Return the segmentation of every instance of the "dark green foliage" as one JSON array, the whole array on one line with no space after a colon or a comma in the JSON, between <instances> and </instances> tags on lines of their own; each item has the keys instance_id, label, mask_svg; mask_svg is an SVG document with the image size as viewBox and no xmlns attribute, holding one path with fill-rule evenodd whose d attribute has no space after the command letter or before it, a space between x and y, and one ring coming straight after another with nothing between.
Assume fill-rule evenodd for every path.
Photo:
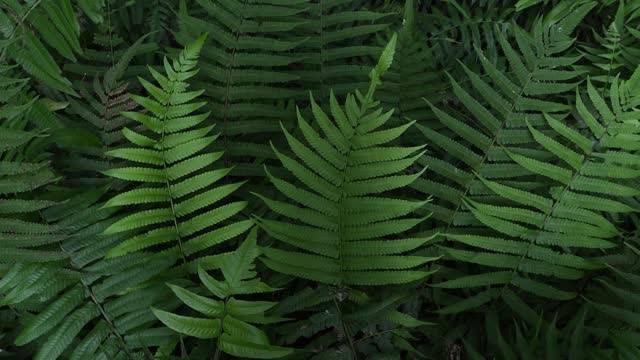
<instances>
[{"instance_id":1,"label":"dark green foliage","mask_svg":"<svg viewBox=\"0 0 640 360\"><path fill-rule=\"evenodd\" d=\"M63 76L59 66L50 50L53 50L66 59L72 61L76 61L76 55L82 53L83 49L80 44L80 27L73 11L71 0L35 1L22 2L17 0L4 1L0 7L0 28L2 32L0 60L4 61L9 58L17 63L29 74L39 81L53 89L72 95L76 95L68 79ZM35 31L27 28L27 22Z\"/></svg>"},{"instance_id":2,"label":"dark green foliage","mask_svg":"<svg viewBox=\"0 0 640 360\"><path fill-rule=\"evenodd\" d=\"M204 89L208 100L207 108L215 114L217 127L221 133L221 144L226 152L225 159L228 164L230 156L237 159L232 162L238 166L233 172L240 176L262 176L260 163L271 156L265 140L279 130L279 121L285 121L295 116L292 108L286 106L286 100L298 97L305 91L291 86L300 78L287 68L299 65L304 57L295 52L308 39L295 35L306 21L304 17L309 5L307 0L262 2L238 1L204 1L195 1L194 6L187 6L185 1L181 2L178 18L180 31L176 37L183 45L206 31L213 34L203 51L203 60L198 86ZM191 15L197 11L205 15L198 17Z\"/></svg>"},{"instance_id":3,"label":"dark green foliage","mask_svg":"<svg viewBox=\"0 0 640 360\"><path fill-rule=\"evenodd\" d=\"M5 0L0 1L0 359L91 359L108 360L273 358L294 359L640 359L640 216L640 2L631 0Z\"/></svg>"}]
</instances>

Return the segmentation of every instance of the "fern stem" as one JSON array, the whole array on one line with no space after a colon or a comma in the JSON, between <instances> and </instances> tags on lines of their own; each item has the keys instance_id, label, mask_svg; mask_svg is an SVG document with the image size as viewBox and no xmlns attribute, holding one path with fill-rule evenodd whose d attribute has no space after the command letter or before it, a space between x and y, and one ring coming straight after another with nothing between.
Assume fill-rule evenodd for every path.
<instances>
[{"instance_id":1,"label":"fern stem","mask_svg":"<svg viewBox=\"0 0 640 360\"><path fill-rule=\"evenodd\" d=\"M94 303L107 323L112 332L114 333L123 347L129 359L133 359L133 355L131 351L128 347L126 342L123 336L119 333L112 320L109 318L101 304L100 304L89 286L85 284L84 280L80 279L82 284L88 292L91 299ZM151 359L146 353L147 359ZM60 243L61 247L62 249L62 245Z\"/></svg>"},{"instance_id":2,"label":"fern stem","mask_svg":"<svg viewBox=\"0 0 640 360\"><path fill-rule=\"evenodd\" d=\"M227 68L227 76L225 84L225 95L223 109L223 129L222 133L224 145L224 160L225 166L229 167L229 155L228 122L228 108L230 105L230 93L232 85L232 76L235 64L237 47L240 37L240 29L245 19L244 15L241 15L239 23L234 32L234 39L235 43L231 53L231 58ZM248 2L245 0L241 11L239 12L243 14Z\"/></svg>"},{"instance_id":3,"label":"fern stem","mask_svg":"<svg viewBox=\"0 0 640 360\"><path fill-rule=\"evenodd\" d=\"M115 66L114 56L113 43L113 31L112 27L111 14L110 1L108 0L106 1L107 13L108 28L109 42L110 53L111 63L112 67Z\"/></svg>"},{"instance_id":4,"label":"fern stem","mask_svg":"<svg viewBox=\"0 0 640 360\"><path fill-rule=\"evenodd\" d=\"M169 194L169 200L172 213L173 217L173 221L177 239L182 260L184 265L186 263L186 257L184 253L181 237L177 220L177 217L175 209L175 205L173 201L173 195L171 190L171 186L167 174L167 169L164 148L163 144L162 154L163 166L163 172L165 176L165 183L167 190ZM163 121L162 139L164 139L164 133L165 135L164 127L164 123Z\"/></svg>"},{"instance_id":5,"label":"fern stem","mask_svg":"<svg viewBox=\"0 0 640 360\"><path fill-rule=\"evenodd\" d=\"M111 118L108 118L107 115L111 109L111 104L112 96L114 93L112 89L109 89L109 93L105 91L106 95L106 99L103 104L104 105L104 109L101 115L102 116L103 124L101 131L102 149L102 159L107 162L109 170L113 165L110 157L106 155L110 144L107 143L107 135L108 131L107 127L108 123Z\"/></svg>"},{"instance_id":6,"label":"fern stem","mask_svg":"<svg viewBox=\"0 0 640 360\"><path fill-rule=\"evenodd\" d=\"M228 297L224 299L223 303L223 307L222 314L220 317L221 321L221 325L220 336L217 337L216 346L216 350L214 355L213 360L221 360L223 356L223 355L220 349L220 345L221 341L220 341L222 333L224 332L224 319L227 315L227 305Z\"/></svg>"},{"instance_id":7,"label":"fern stem","mask_svg":"<svg viewBox=\"0 0 640 360\"><path fill-rule=\"evenodd\" d=\"M183 265L187 262L183 247L180 231L179 229L177 215L175 209L174 198L171 190L171 186L168 174L167 173L167 164L165 151L164 144L164 140L166 133L166 129L167 113L169 108L168 105L164 108L164 112L161 119L162 123L162 127L161 140L160 139L162 157L163 169L163 174L165 178L165 183L169 197L169 201L173 217L173 222L180 253L182 259ZM174 94L176 81L172 79L171 84L171 90L168 102L170 105L172 95Z\"/></svg>"},{"instance_id":8,"label":"fern stem","mask_svg":"<svg viewBox=\"0 0 640 360\"><path fill-rule=\"evenodd\" d=\"M613 63L618 46L620 42L618 39L616 40L610 55L609 65L608 67L606 80L604 86L602 86L602 89L601 96L604 96L609 85Z\"/></svg>"},{"instance_id":9,"label":"fern stem","mask_svg":"<svg viewBox=\"0 0 640 360\"><path fill-rule=\"evenodd\" d=\"M342 173L342 180L339 187L340 193L340 197L338 203L338 207L340 211L338 218L338 233L339 237L338 242L340 272L342 273L344 267L342 254L343 250L344 225L343 222L343 201L344 199L343 186L346 179L346 175L349 162L348 160L353 148L353 143L349 140L349 147L344 155L348 162ZM333 296L333 301L338 314L339 320L354 360L358 359L352 335L344 321L342 310L337 300L336 296ZM368 108L376 88L376 82L372 81L360 107L360 115L364 114ZM356 131L350 136L353 137L357 132Z\"/></svg>"},{"instance_id":10,"label":"fern stem","mask_svg":"<svg viewBox=\"0 0 640 360\"><path fill-rule=\"evenodd\" d=\"M349 330L347 326L344 321L343 314L341 310L340 306L335 296L333 296L333 301L338 314L339 321L343 331L349 347L352 354L352 359L357 360L358 358L357 353L355 347L355 343Z\"/></svg>"}]
</instances>

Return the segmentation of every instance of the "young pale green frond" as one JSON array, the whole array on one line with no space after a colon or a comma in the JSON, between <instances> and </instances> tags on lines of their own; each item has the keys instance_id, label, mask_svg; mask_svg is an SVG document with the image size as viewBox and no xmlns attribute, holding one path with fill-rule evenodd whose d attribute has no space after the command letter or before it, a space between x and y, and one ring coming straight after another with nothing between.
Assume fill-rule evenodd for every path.
<instances>
[{"instance_id":1,"label":"young pale green frond","mask_svg":"<svg viewBox=\"0 0 640 360\"><path fill-rule=\"evenodd\" d=\"M222 261L220 267L224 280L220 281L214 278L201 268L198 269L198 276L205 287L220 300L215 300L198 294L177 285L169 285L175 295L189 307L209 318L200 318L184 316L157 309L152 310L158 319L171 329L182 334L203 339L217 338L217 350L237 357L265 359L278 358L291 354L294 349L270 345L266 333L249 323L262 323L267 320L263 313L274 306L274 302L258 301L247 301L236 299L234 295L250 294L275 290L256 277L257 273L254 271L255 261L260 252L257 243L257 229L254 228L240 246Z\"/></svg>"},{"instance_id":2,"label":"young pale green frond","mask_svg":"<svg viewBox=\"0 0 640 360\"><path fill-rule=\"evenodd\" d=\"M392 148L383 146L406 131L411 124L380 130L390 116L375 109L373 95L382 75L391 65L395 44L395 36L383 53L379 65L372 70L370 89L365 96L348 95L345 106L341 106L332 92L330 99L331 117L320 108L311 96L312 113L325 138L314 130L299 112L298 121L307 141L306 145L284 129L292 154L288 155L273 147L284 168L305 186L305 190L269 174L276 188L292 201L287 203L260 196L272 211L289 220L256 219L261 227L271 236L297 249L264 248L265 257L262 261L269 267L279 272L328 284L367 285L401 284L421 279L433 272L419 268L435 259L418 256L402 256L428 242L429 238L417 240L407 247L407 241L397 238L414 228L425 219L405 217L426 203L398 200L383 194L388 191L403 188L421 174L396 175L412 166L417 158L416 149ZM363 163L364 153L386 152L390 158L368 156Z\"/></svg>"},{"instance_id":3,"label":"young pale green frond","mask_svg":"<svg viewBox=\"0 0 640 360\"><path fill-rule=\"evenodd\" d=\"M201 95L202 91L188 91L188 80L197 74L197 61L207 36L201 36L197 41L188 45L171 61L164 59L164 76L153 69L151 74L159 82L157 86L145 80L140 81L151 97L131 95L131 98L148 112L122 112L123 116L139 123L151 131L147 136L128 129L123 130L124 136L133 143L133 147L120 147L107 153L110 157L120 159L132 165L103 171L109 176L131 182L141 183L133 189L120 193L106 203L105 207L122 206L135 206L139 209L123 217L104 230L106 235L134 231L135 235L122 242L109 251L108 257L122 256L163 245L172 247L171 253L185 261L187 257L248 230L250 224L246 222L238 223L234 230L221 233L233 218L247 206L245 202L225 202L242 184L217 185L229 169L212 170L213 163L222 156L222 152L208 152L218 135L209 135L214 127L201 125L210 114L197 114L204 103L193 101Z\"/></svg>"}]
</instances>

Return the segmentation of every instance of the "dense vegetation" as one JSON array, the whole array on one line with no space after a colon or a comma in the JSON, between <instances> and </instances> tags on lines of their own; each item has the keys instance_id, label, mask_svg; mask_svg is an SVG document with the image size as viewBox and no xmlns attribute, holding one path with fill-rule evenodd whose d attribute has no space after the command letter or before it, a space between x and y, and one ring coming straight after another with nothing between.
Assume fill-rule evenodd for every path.
<instances>
[{"instance_id":1,"label":"dense vegetation","mask_svg":"<svg viewBox=\"0 0 640 360\"><path fill-rule=\"evenodd\" d=\"M373 359L640 359L640 44L640 0L400 0L1 0L0 5L0 358L15 359Z\"/></svg>"}]
</instances>

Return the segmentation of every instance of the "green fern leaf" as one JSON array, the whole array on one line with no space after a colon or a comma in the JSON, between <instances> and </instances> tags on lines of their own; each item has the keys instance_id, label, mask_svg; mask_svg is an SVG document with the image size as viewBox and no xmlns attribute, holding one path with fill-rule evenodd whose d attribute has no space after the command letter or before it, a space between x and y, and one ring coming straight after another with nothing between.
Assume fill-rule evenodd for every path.
<instances>
[{"instance_id":1,"label":"green fern leaf","mask_svg":"<svg viewBox=\"0 0 640 360\"><path fill-rule=\"evenodd\" d=\"M262 323L271 321L264 316L264 312L274 306L273 302L238 300L232 296L268 292L276 290L261 281L254 270L254 262L260 253L257 244L257 231L255 227L240 246L233 252L222 260L219 266L224 277L222 281L216 279L207 273L202 267L198 267L198 275L204 286L220 300L211 299L175 285L169 285L174 292L187 306L210 318L201 318L187 317L156 309L152 310L155 316L168 327L182 334L199 338L217 338L217 350L235 356L241 356L247 358L276 358L291 354L293 349L270 345L266 333L248 322ZM274 318L273 321L281 321Z\"/></svg>"},{"instance_id":2,"label":"green fern leaf","mask_svg":"<svg viewBox=\"0 0 640 360\"><path fill-rule=\"evenodd\" d=\"M121 256L165 244L173 247L172 253L186 262L186 257L209 246L229 239L241 233L227 230L225 234L212 227L224 225L246 207L246 202L233 202L211 207L228 198L242 184L212 185L228 173L230 169L212 170L211 165L222 156L221 152L205 152L218 136L209 134L213 126L198 127L210 114L195 114L205 103L192 101L201 95L203 91L187 91L187 81L197 74L197 61L207 35L186 46L173 61L164 60L165 76L151 69L152 76L159 82L157 86L143 79L139 80L152 97L130 96L133 100L148 111L144 114L139 112L123 112L124 117L140 122L156 135L136 135L130 130L124 130L124 135L139 147L123 147L107 152L109 156L136 163L140 166L110 169L102 172L109 176L128 181L142 183L141 187L119 194L106 203L105 207L120 206L139 206L152 203L153 208L142 208L118 220L105 230L105 234L115 234L132 230L145 231L124 241L109 251L109 257ZM208 239L224 234L215 243ZM233 228L247 230L248 225ZM151 224L159 228L150 229ZM196 190L201 192L195 197Z\"/></svg>"},{"instance_id":3,"label":"green fern leaf","mask_svg":"<svg viewBox=\"0 0 640 360\"><path fill-rule=\"evenodd\" d=\"M285 168L310 190L297 189L293 185L267 173L275 185L284 195L303 207L262 197L270 209L291 219L295 219L307 225L294 224L283 221L257 218L259 225L271 236L298 249L289 251L273 248L264 248L266 257L263 261L268 267L286 274L335 285L372 285L399 284L419 280L429 275L434 271L412 270L436 259L419 256L404 256L400 254L426 243L428 239L417 240L407 248L408 240L382 240L414 229L425 218L401 218L424 204L420 202L401 201L389 197L377 196L387 191L402 188L414 181L424 170L416 174L387 176L408 167L418 158L412 155L418 148L402 148L392 149L381 147L406 131L411 123L387 130L374 131L391 117L379 111L370 112L376 104L372 98L380 77L390 67L396 43L393 39L383 52L378 66L371 71L372 81L368 92L357 105L354 95L349 95L344 109L340 107L334 95L330 99L333 120L311 99L312 112L326 138L313 131L298 111L298 120L309 146L318 150L319 155L285 130L290 147L298 161L273 148ZM387 169L398 160L407 162L393 173ZM387 154L379 159L374 156L377 152Z\"/></svg>"}]
</instances>

